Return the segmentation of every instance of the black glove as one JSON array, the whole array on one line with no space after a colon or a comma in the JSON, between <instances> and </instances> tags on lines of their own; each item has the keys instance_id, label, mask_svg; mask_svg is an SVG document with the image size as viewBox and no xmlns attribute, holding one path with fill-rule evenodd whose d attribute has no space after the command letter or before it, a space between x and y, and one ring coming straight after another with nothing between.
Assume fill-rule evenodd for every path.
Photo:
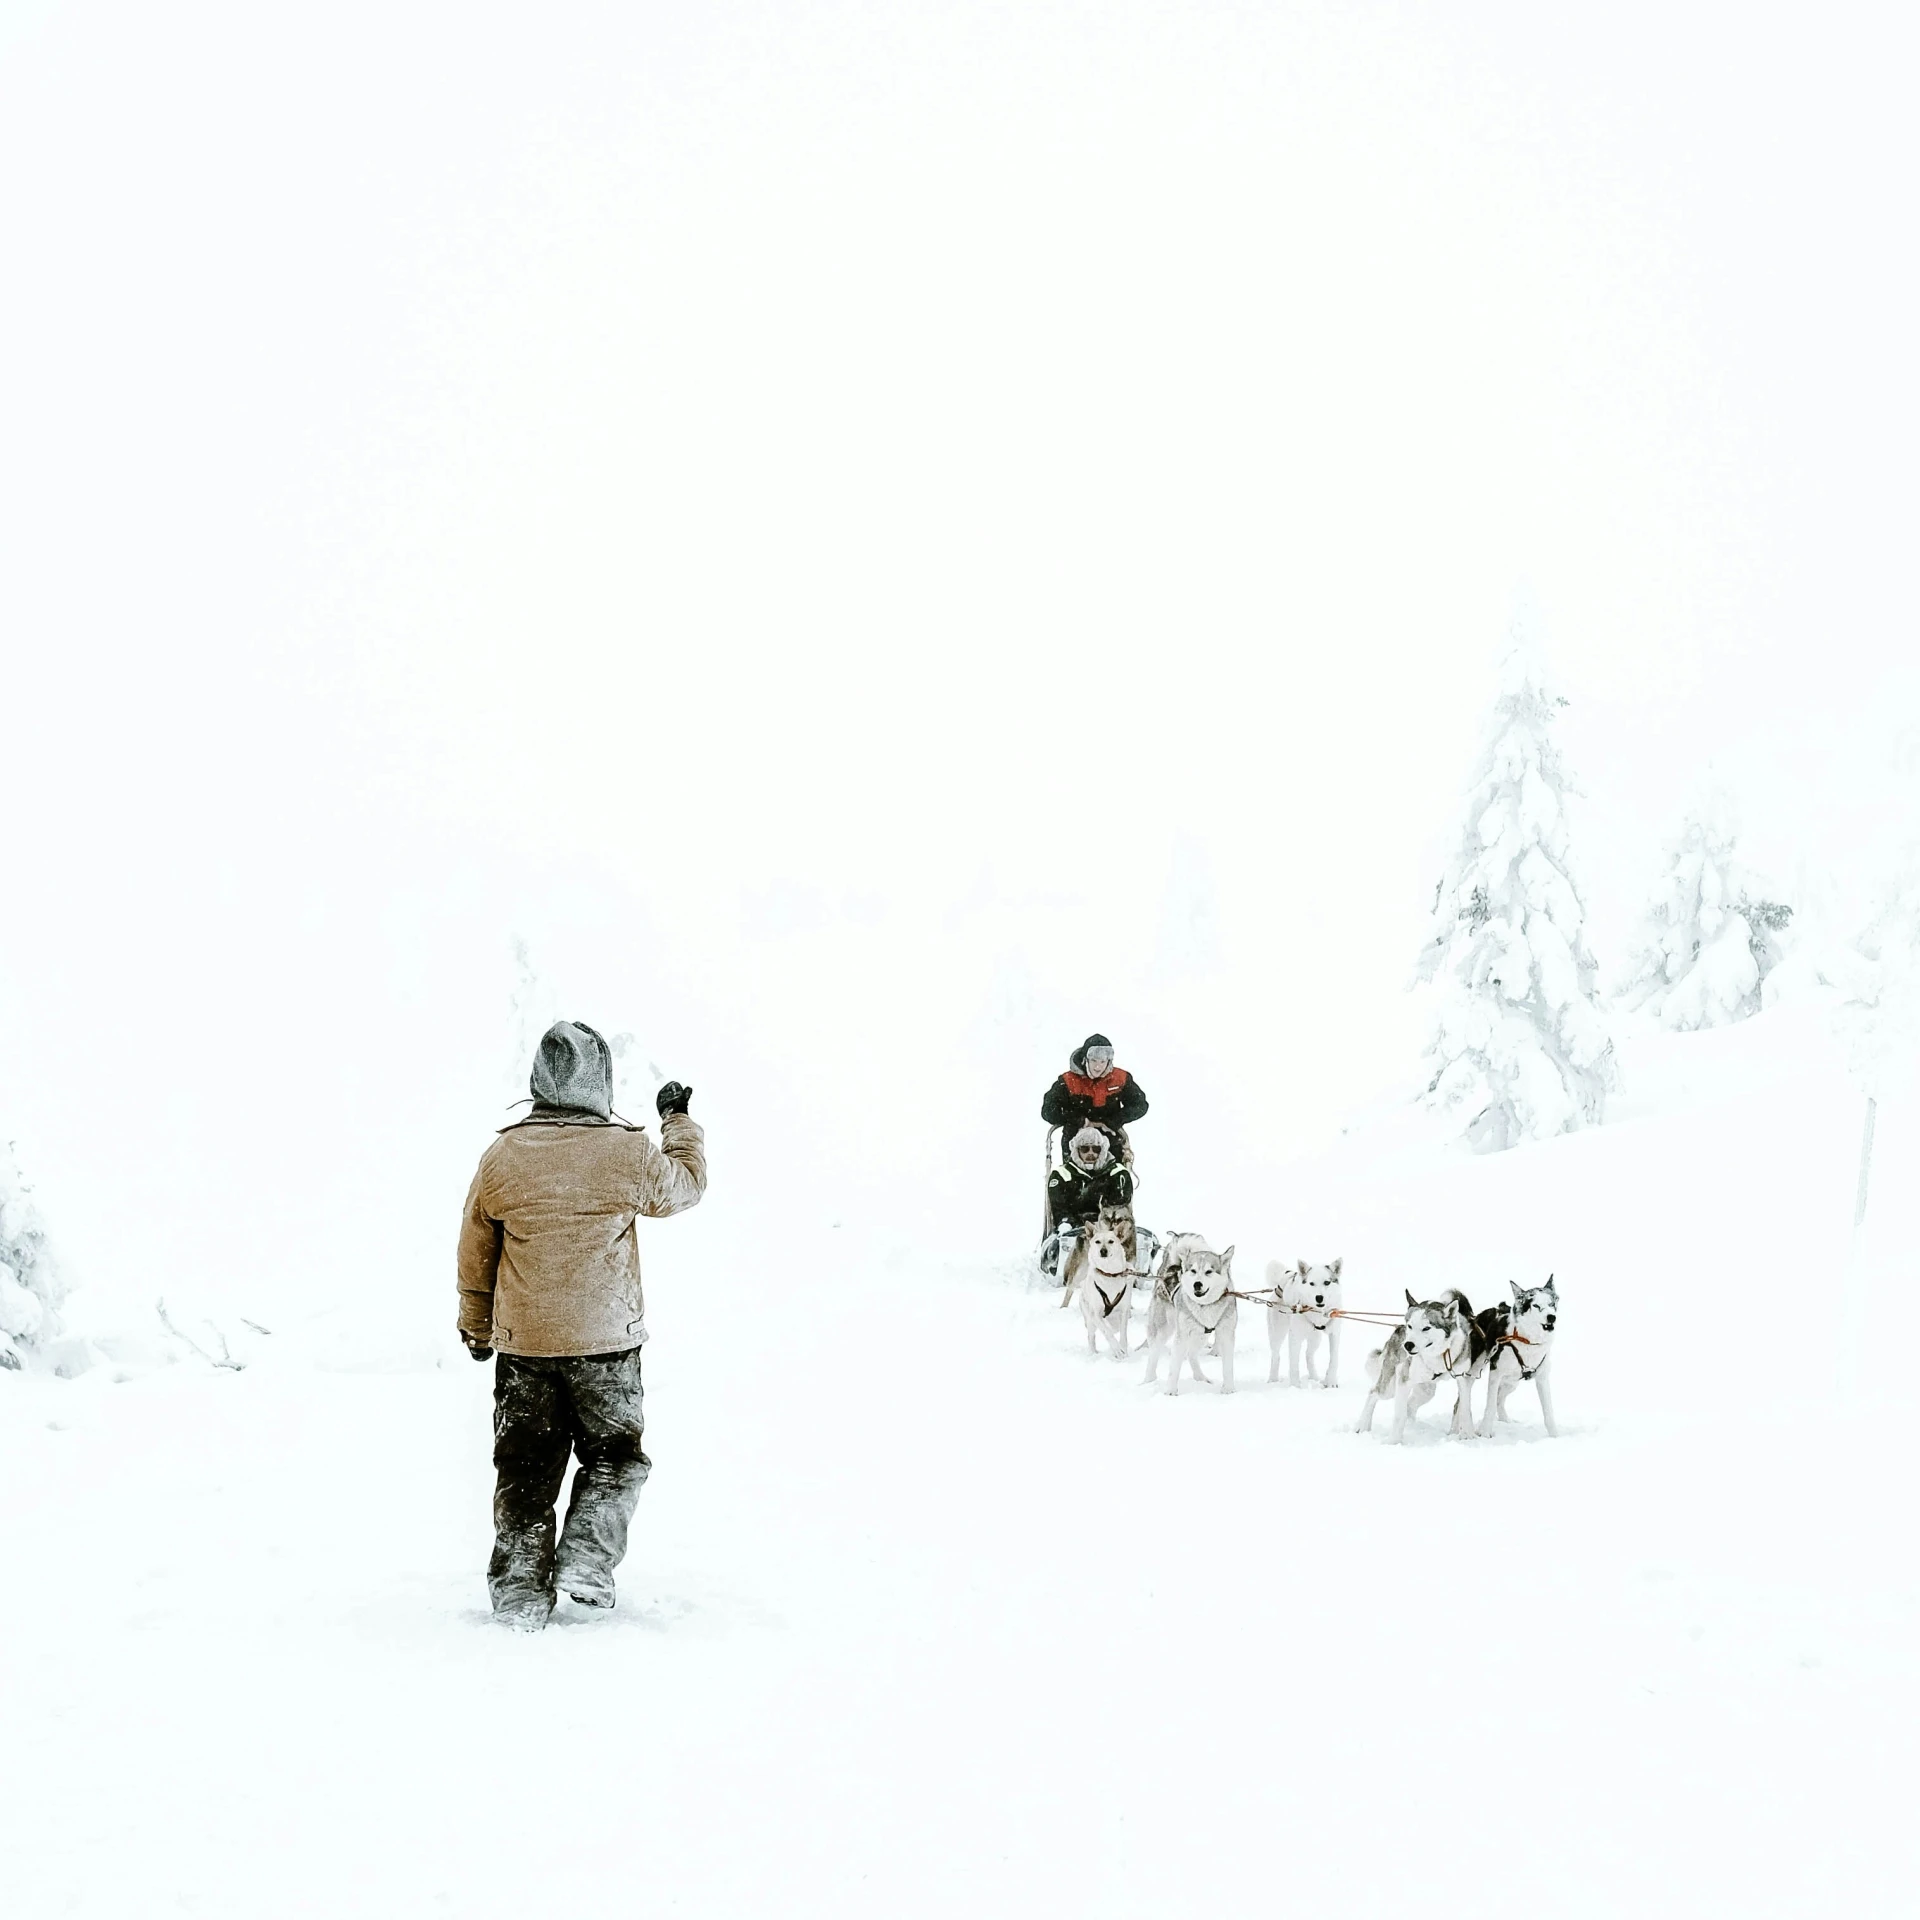
<instances>
[{"instance_id":1,"label":"black glove","mask_svg":"<svg viewBox=\"0 0 1920 1920\"><path fill-rule=\"evenodd\" d=\"M493 1357L494 1349L489 1345L485 1344L477 1337L462 1330L460 1336L474 1361L485 1362Z\"/></svg>"},{"instance_id":2,"label":"black glove","mask_svg":"<svg viewBox=\"0 0 1920 1920\"><path fill-rule=\"evenodd\" d=\"M693 1089L675 1081L670 1081L659 1089L656 1095L656 1109L662 1120L671 1114L687 1115Z\"/></svg>"}]
</instances>

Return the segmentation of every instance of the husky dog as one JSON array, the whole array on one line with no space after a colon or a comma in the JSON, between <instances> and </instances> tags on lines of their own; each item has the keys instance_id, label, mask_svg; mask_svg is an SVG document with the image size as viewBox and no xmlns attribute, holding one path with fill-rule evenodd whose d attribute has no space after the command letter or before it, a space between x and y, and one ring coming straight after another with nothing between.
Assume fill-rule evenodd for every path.
<instances>
[{"instance_id":1,"label":"husky dog","mask_svg":"<svg viewBox=\"0 0 1920 1920\"><path fill-rule=\"evenodd\" d=\"M1497 1421L1507 1420L1505 1401L1519 1384L1530 1381L1536 1389L1548 1437L1557 1437L1549 1377L1552 1344L1557 1318L1557 1287L1552 1274L1544 1285L1528 1290L1510 1282L1512 1309L1501 1308L1504 1324L1500 1335L1490 1343L1486 1360L1486 1401L1478 1432L1484 1436L1493 1435Z\"/></svg>"},{"instance_id":2,"label":"husky dog","mask_svg":"<svg viewBox=\"0 0 1920 1920\"><path fill-rule=\"evenodd\" d=\"M1091 1237L1105 1227L1120 1236L1129 1270L1135 1267L1139 1234L1129 1205L1102 1205L1096 1220L1063 1224L1058 1235L1054 1266L1062 1289L1059 1305L1064 1309L1076 1296L1080 1273L1088 1257ZM1047 1271L1046 1253L1043 1248L1042 1269Z\"/></svg>"},{"instance_id":3,"label":"husky dog","mask_svg":"<svg viewBox=\"0 0 1920 1920\"><path fill-rule=\"evenodd\" d=\"M1199 1235L1185 1233L1173 1235L1163 1246L1148 1317L1149 1382L1155 1381L1161 1354L1171 1342L1173 1359L1168 1392L1178 1394L1183 1368L1190 1367L1195 1378L1206 1382L1198 1357L1210 1336L1217 1336L1222 1368L1222 1393L1234 1391L1234 1342L1237 1325L1237 1300L1231 1285L1232 1246L1223 1253L1212 1252Z\"/></svg>"},{"instance_id":4,"label":"husky dog","mask_svg":"<svg viewBox=\"0 0 1920 1920\"><path fill-rule=\"evenodd\" d=\"M1070 1290L1077 1290L1085 1322L1090 1354L1097 1351L1097 1335L1104 1333L1116 1359L1128 1354L1134 1277L1131 1252L1128 1245L1130 1218L1117 1210L1106 1210L1078 1244L1065 1276Z\"/></svg>"},{"instance_id":5,"label":"husky dog","mask_svg":"<svg viewBox=\"0 0 1920 1920\"><path fill-rule=\"evenodd\" d=\"M1289 1348L1289 1385L1299 1386L1303 1348L1309 1382L1328 1388L1337 1388L1341 1331L1335 1316L1342 1303L1341 1279L1342 1259L1336 1258L1330 1264L1312 1265L1303 1260L1290 1269L1276 1260L1268 1264L1265 1280L1277 1299L1266 1311L1270 1353L1269 1383L1277 1382L1282 1346ZM1315 1373L1314 1361L1323 1338L1329 1347L1325 1377Z\"/></svg>"},{"instance_id":6,"label":"husky dog","mask_svg":"<svg viewBox=\"0 0 1920 1920\"><path fill-rule=\"evenodd\" d=\"M1189 1252L1205 1252L1206 1245L1203 1237L1193 1232L1179 1231L1169 1235L1162 1243L1154 1270L1147 1320L1148 1382L1156 1380L1160 1358L1172 1336L1173 1318L1172 1291L1177 1281L1182 1261Z\"/></svg>"},{"instance_id":7,"label":"husky dog","mask_svg":"<svg viewBox=\"0 0 1920 1920\"><path fill-rule=\"evenodd\" d=\"M1490 1336L1465 1295L1453 1288L1438 1299L1421 1303L1406 1291L1407 1313L1404 1324L1392 1331L1384 1347L1368 1357L1377 1368L1355 1431L1369 1432L1377 1403L1392 1391L1395 1408L1391 1442L1402 1443L1407 1423L1433 1396L1440 1378L1453 1379L1457 1389L1450 1431L1464 1437L1472 1432L1471 1383L1485 1364Z\"/></svg>"}]
</instances>

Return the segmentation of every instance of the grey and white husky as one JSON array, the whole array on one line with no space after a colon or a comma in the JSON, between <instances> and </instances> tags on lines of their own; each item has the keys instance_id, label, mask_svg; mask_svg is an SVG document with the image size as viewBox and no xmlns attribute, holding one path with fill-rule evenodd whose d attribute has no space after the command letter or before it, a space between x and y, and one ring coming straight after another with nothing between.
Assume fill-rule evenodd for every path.
<instances>
[{"instance_id":1,"label":"grey and white husky","mask_svg":"<svg viewBox=\"0 0 1920 1920\"><path fill-rule=\"evenodd\" d=\"M1171 1236L1162 1248L1148 1313L1147 1343L1149 1359L1146 1381L1156 1380L1161 1353L1172 1344L1172 1370L1167 1392L1178 1394L1183 1370L1189 1366L1195 1378L1206 1383L1199 1359L1209 1337L1216 1335L1222 1370L1221 1392L1234 1391L1234 1353L1238 1301L1231 1285L1232 1246L1222 1253L1212 1251L1198 1234L1182 1233Z\"/></svg>"},{"instance_id":2,"label":"grey and white husky","mask_svg":"<svg viewBox=\"0 0 1920 1920\"><path fill-rule=\"evenodd\" d=\"M1462 1437L1473 1433L1471 1383L1484 1366L1491 1339L1487 1326L1476 1319L1466 1295L1453 1288L1435 1300L1420 1302L1406 1291L1407 1313L1404 1323L1392 1331L1383 1348L1368 1357L1376 1368L1356 1431L1370 1432L1376 1405L1391 1392L1394 1399L1394 1419L1389 1441L1402 1443L1408 1421L1432 1398L1442 1378L1455 1382L1456 1396L1450 1431Z\"/></svg>"},{"instance_id":3,"label":"grey and white husky","mask_svg":"<svg viewBox=\"0 0 1920 1920\"><path fill-rule=\"evenodd\" d=\"M1065 1280L1077 1292L1086 1326L1089 1353L1098 1352L1098 1337L1104 1335L1115 1358L1123 1358L1128 1353L1134 1279L1131 1239L1131 1219L1116 1210L1104 1211L1082 1238L1071 1258Z\"/></svg>"},{"instance_id":4,"label":"grey and white husky","mask_svg":"<svg viewBox=\"0 0 1920 1920\"><path fill-rule=\"evenodd\" d=\"M1337 1388L1341 1331L1336 1315L1342 1304L1341 1257L1325 1264L1311 1265L1303 1259L1290 1268L1275 1260L1266 1269L1267 1286L1277 1297L1266 1313L1270 1353L1269 1383L1277 1382L1282 1347L1288 1350L1289 1384L1298 1387L1303 1349L1308 1379L1314 1386ZM1325 1377L1315 1372L1314 1360L1323 1339L1329 1348Z\"/></svg>"},{"instance_id":5,"label":"grey and white husky","mask_svg":"<svg viewBox=\"0 0 1920 1920\"><path fill-rule=\"evenodd\" d=\"M1489 1345L1485 1363L1486 1400L1478 1431L1484 1437L1494 1433L1496 1422L1508 1419L1504 1403L1518 1385L1529 1381L1536 1389L1548 1437L1557 1437L1549 1377L1552 1345L1557 1319L1557 1287L1552 1274L1544 1285L1529 1290L1509 1282L1513 1305L1504 1311L1504 1332Z\"/></svg>"}]
</instances>

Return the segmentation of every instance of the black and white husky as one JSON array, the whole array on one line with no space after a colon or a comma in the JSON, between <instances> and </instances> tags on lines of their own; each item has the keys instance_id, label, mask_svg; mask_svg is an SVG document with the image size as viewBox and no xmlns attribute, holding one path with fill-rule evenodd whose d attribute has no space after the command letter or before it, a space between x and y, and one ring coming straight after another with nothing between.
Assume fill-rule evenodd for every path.
<instances>
[{"instance_id":1,"label":"black and white husky","mask_svg":"<svg viewBox=\"0 0 1920 1920\"><path fill-rule=\"evenodd\" d=\"M1420 1302L1406 1291L1407 1313L1404 1323L1392 1331L1384 1347L1369 1358L1377 1366L1356 1431L1370 1432L1376 1405L1391 1392L1395 1401L1391 1442L1403 1443L1407 1422L1432 1398L1442 1378L1453 1381L1457 1387L1450 1432L1463 1437L1473 1432L1471 1385L1485 1363L1493 1336L1483 1318L1477 1320L1466 1296L1454 1288L1434 1301Z\"/></svg>"},{"instance_id":2,"label":"black and white husky","mask_svg":"<svg viewBox=\"0 0 1920 1920\"><path fill-rule=\"evenodd\" d=\"M1299 1387L1303 1348L1309 1382L1327 1388L1337 1388L1341 1330L1336 1315L1343 1302L1341 1257L1327 1264L1311 1265L1302 1259L1290 1268L1275 1260L1266 1269L1267 1286L1276 1296L1266 1313L1270 1353L1269 1384L1277 1381L1283 1345L1288 1351L1289 1385ZM1325 1377L1315 1372L1315 1358L1323 1339L1329 1346Z\"/></svg>"},{"instance_id":3,"label":"black and white husky","mask_svg":"<svg viewBox=\"0 0 1920 1920\"><path fill-rule=\"evenodd\" d=\"M1486 1403L1478 1430L1483 1437L1493 1435L1497 1421L1507 1420L1505 1401L1519 1384L1530 1382L1536 1389L1548 1437L1557 1437L1549 1377L1552 1344L1557 1320L1557 1289L1553 1275L1544 1285L1530 1290L1511 1282L1512 1308L1503 1310L1505 1327L1489 1347L1485 1363Z\"/></svg>"},{"instance_id":4,"label":"black and white husky","mask_svg":"<svg viewBox=\"0 0 1920 1920\"><path fill-rule=\"evenodd\" d=\"M1173 1363L1167 1392L1178 1394L1183 1370L1189 1366L1196 1379L1206 1382L1199 1357L1210 1336L1217 1335L1222 1369L1221 1392L1234 1391L1234 1352L1238 1301L1230 1283L1234 1247L1216 1254L1198 1234L1182 1233L1171 1236L1163 1246L1148 1314L1148 1383L1156 1379L1161 1355L1171 1342Z\"/></svg>"},{"instance_id":5,"label":"black and white husky","mask_svg":"<svg viewBox=\"0 0 1920 1920\"><path fill-rule=\"evenodd\" d=\"M1099 1337L1104 1335L1115 1358L1123 1358L1128 1353L1134 1279L1132 1251L1128 1244L1128 1223L1116 1213L1103 1212L1075 1251L1067 1276L1069 1284L1076 1286L1086 1328L1089 1352L1095 1354Z\"/></svg>"}]
</instances>

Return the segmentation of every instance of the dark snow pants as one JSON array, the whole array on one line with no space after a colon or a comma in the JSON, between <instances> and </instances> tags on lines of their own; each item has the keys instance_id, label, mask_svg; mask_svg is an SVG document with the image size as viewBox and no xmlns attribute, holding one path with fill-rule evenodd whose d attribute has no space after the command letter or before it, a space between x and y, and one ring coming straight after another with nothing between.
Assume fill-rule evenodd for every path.
<instances>
[{"instance_id":1,"label":"dark snow pants","mask_svg":"<svg viewBox=\"0 0 1920 1920\"><path fill-rule=\"evenodd\" d=\"M557 1586L579 1598L612 1605L613 1572L625 1554L630 1519L651 1464L643 1449L641 1352L638 1347L610 1355L537 1358L498 1353L494 1387L495 1543L489 1566L489 1588L496 1613L550 1610ZM555 1506L571 1453L580 1460L557 1550L555 1543Z\"/></svg>"}]
</instances>

